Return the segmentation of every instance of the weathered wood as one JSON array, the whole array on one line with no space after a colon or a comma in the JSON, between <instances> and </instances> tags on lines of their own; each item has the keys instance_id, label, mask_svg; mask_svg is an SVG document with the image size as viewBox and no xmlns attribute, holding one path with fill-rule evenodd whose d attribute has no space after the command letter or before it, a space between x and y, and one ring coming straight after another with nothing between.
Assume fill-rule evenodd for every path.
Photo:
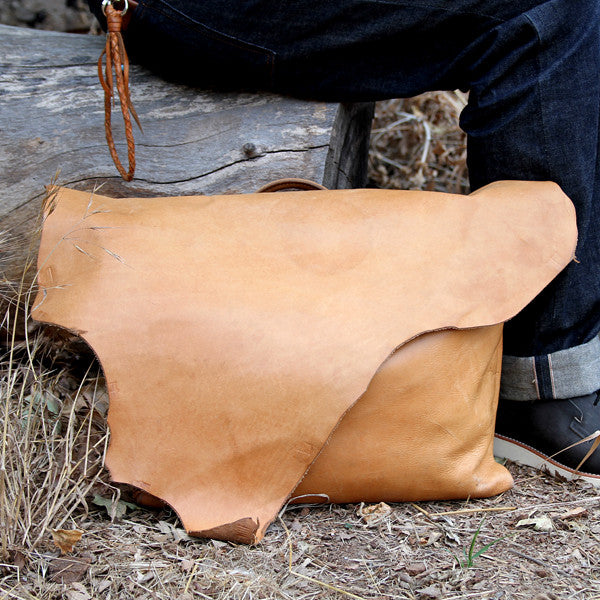
<instances>
[{"instance_id":1,"label":"weathered wood","mask_svg":"<svg viewBox=\"0 0 600 600\"><path fill-rule=\"evenodd\" d=\"M138 165L134 181L127 183L119 178L106 146L104 132L103 94L97 78L96 62L103 46L103 39L93 36L56 33L0 26L0 197L0 228L11 231L12 245L3 267L10 278L22 266L31 231L45 188L56 176L58 183L89 190L101 183L106 194L147 196L249 192L274 179L285 177L306 177L332 188L353 187L364 183L372 104L339 105L334 103L310 102L266 94L210 92L165 82L139 67L131 67L131 96L145 131L135 131ZM114 129L120 154L127 159L118 110L114 110Z\"/></svg>"}]
</instances>

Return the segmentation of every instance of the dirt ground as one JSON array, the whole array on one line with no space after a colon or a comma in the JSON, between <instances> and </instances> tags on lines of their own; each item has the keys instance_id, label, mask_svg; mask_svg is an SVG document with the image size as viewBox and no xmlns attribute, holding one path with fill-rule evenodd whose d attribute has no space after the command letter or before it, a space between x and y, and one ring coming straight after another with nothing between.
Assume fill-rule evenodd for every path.
<instances>
[{"instance_id":1,"label":"dirt ground","mask_svg":"<svg viewBox=\"0 0 600 600\"><path fill-rule=\"evenodd\" d=\"M10 338L10 311L3 320L9 331L0 356L1 421L0 492L0 598L85 600L96 599L332 599L519 599L536 600L573 599L600 600L600 491L582 482L566 482L518 465L507 464L515 480L515 488L497 497L474 501L410 503L369 507L358 505L286 508L269 529L265 539L256 548L187 537L174 513L167 509L151 511L130 503L127 491L111 484L102 464L108 438L106 427L107 400L102 375L85 347L46 332L30 329L26 342ZM457 92L439 92L413 99L380 103L373 130L370 163L371 185L467 192L464 137L455 123L467 97Z\"/></svg>"},{"instance_id":2,"label":"dirt ground","mask_svg":"<svg viewBox=\"0 0 600 600\"><path fill-rule=\"evenodd\" d=\"M188 540L174 516L167 511L154 514L135 509L118 522L111 523L101 508L75 518L73 523L85 533L72 555L61 558L48 542L34 552L23 552L21 566L7 566L0 590L14 598L66 598L73 600L92 598L335 598L349 597L370 599L455 598L517 598L543 600L557 598L600 598L600 585L597 552L600 529L597 493L581 486L560 484L528 471L512 467L517 480L517 489L493 500L468 503L434 503L392 506L390 513L371 525L358 516L358 506L346 506L289 510L270 529L266 539L255 549L219 542ZM467 567L464 551L468 553L473 537L483 521L474 549L494 541L498 542ZM519 520L532 517L549 517L551 530L537 531L531 527L516 527ZM489 509L508 509L504 512L479 512ZM475 512L456 513L465 508Z\"/></svg>"}]
</instances>

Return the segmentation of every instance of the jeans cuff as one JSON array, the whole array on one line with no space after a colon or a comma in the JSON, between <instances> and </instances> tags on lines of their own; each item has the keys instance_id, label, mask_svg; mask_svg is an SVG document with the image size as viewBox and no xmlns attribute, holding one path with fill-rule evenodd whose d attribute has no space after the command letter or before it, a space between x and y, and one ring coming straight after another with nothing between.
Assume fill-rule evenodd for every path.
<instances>
[{"instance_id":1,"label":"jeans cuff","mask_svg":"<svg viewBox=\"0 0 600 600\"><path fill-rule=\"evenodd\" d=\"M541 356L525 357L503 356L500 397L509 400L563 399L590 394L600 389L600 336L596 336L590 342L564 350Z\"/></svg>"}]
</instances>

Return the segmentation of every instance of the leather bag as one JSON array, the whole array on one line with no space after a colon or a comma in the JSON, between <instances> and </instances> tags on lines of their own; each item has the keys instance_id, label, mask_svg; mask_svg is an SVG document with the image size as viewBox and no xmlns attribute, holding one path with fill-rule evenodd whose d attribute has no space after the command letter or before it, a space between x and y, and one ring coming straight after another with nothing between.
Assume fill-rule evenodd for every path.
<instances>
[{"instance_id":1,"label":"leather bag","mask_svg":"<svg viewBox=\"0 0 600 600\"><path fill-rule=\"evenodd\" d=\"M493 459L492 450L501 361L502 323L517 313L573 258L576 230L573 205L554 183L499 181L466 196L428 192L380 190L314 190L228 196L113 199L94 193L57 188L47 203L39 256L39 290L32 312L35 319L67 328L89 342L103 366L110 398L109 423L111 439L106 462L114 481L129 483L174 507L190 534L249 543L258 542L283 505L294 497L304 501L359 502L472 498L493 495L512 487L511 475Z\"/></svg>"}]
</instances>

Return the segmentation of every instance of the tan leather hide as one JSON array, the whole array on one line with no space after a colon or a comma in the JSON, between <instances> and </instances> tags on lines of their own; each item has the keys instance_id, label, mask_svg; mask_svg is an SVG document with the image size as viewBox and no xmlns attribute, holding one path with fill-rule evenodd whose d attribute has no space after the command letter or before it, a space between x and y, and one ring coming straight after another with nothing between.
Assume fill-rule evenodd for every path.
<instances>
[{"instance_id":1,"label":"tan leather hide","mask_svg":"<svg viewBox=\"0 0 600 600\"><path fill-rule=\"evenodd\" d=\"M112 476L165 500L178 512L187 530L197 535L255 543L291 495L318 494L333 501L449 499L491 495L511 487L510 474L493 460L492 443L501 354L501 324L525 306L572 258L577 237L572 204L554 183L500 182L465 196L429 192L374 190L311 191L230 196L141 199L117 199L61 188L48 207L39 254L39 291L33 312L34 319L66 327L86 339L102 363L109 389L111 442L106 461Z\"/></svg>"}]
</instances>

